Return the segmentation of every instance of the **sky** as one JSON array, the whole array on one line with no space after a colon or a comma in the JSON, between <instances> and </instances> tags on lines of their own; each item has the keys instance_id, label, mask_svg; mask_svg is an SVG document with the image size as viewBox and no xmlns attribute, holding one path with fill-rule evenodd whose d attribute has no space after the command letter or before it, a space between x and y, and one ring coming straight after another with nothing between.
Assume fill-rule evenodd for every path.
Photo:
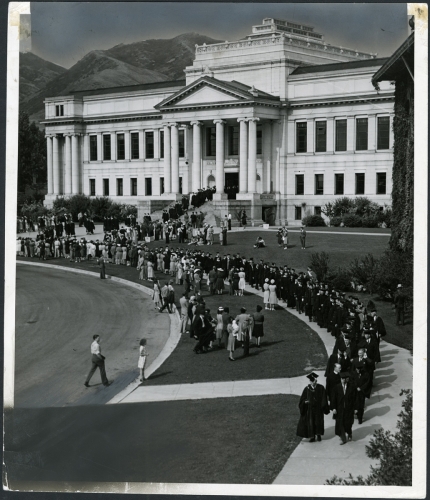
<instances>
[{"instance_id":1,"label":"sky","mask_svg":"<svg viewBox=\"0 0 430 500\"><path fill-rule=\"evenodd\" d=\"M221 40L235 41L250 34L252 25L261 24L264 17L273 17L314 26L316 32L323 34L327 43L367 52L378 53L379 57L390 56L409 34L406 3L391 4L387 3L359 4L335 3L247 3L129 2L31 2L31 36L32 52L45 59L67 68L71 67L90 51L107 49L119 44L158 38L170 38L185 33L194 32Z\"/></svg>"}]
</instances>

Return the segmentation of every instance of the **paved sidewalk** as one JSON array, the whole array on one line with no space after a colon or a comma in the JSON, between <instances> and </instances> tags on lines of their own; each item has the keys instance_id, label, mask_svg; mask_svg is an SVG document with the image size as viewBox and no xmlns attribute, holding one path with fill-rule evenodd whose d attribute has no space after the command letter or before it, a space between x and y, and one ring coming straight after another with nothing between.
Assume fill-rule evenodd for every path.
<instances>
[{"instance_id":1,"label":"paved sidewalk","mask_svg":"<svg viewBox=\"0 0 430 500\"><path fill-rule=\"evenodd\" d=\"M325 481L335 475L348 478L348 474L368 476L372 462L365 454L365 445L369 443L374 431L382 427L396 433L396 425L404 397L400 395L401 389L412 388L412 366L409 361L411 357L409 351L382 341L380 349L382 361L375 372L374 387L371 398L367 402L362 426L354 421L353 432L353 441L339 447L341 441L334 433L334 421L331 414L325 418L325 434L321 443L309 443L307 439L302 441L295 450L273 484L308 485L323 485ZM171 385L161 386L140 386L121 400L122 403L189 400L226 397L257 396L271 394L289 394L300 395L308 382L305 376L292 378ZM309 321L305 314L299 314L294 310L288 309L289 313L297 317L306 323L321 337L330 355L334 345L334 338L324 329ZM246 291L262 296L262 292L247 286ZM321 384L325 385L324 372L318 372Z\"/></svg>"}]
</instances>

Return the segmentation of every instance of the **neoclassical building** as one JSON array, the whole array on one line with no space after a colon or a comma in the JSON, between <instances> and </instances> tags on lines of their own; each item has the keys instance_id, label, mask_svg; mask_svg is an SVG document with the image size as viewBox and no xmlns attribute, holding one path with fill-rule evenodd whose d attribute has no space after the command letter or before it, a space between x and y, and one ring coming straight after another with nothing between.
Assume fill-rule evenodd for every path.
<instances>
[{"instance_id":1,"label":"neoclassical building","mask_svg":"<svg viewBox=\"0 0 430 500\"><path fill-rule=\"evenodd\" d=\"M185 68L185 80L106 89L73 92L69 95L45 99L45 126L47 141L48 193L44 202L49 206L56 197L82 193L92 196L110 196L113 200L139 206L139 215L162 208L181 196L207 186L217 186L213 202L223 215L245 208L254 222L299 224L303 216L320 212L322 205L341 196L365 196L381 204L390 204L393 152L392 122L393 118L394 89L389 82L382 82L378 91L372 85L372 75L386 62L372 54L330 45L311 27L267 17L244 40L197 46L193 65Z\"/></svg>"}]
</instances>

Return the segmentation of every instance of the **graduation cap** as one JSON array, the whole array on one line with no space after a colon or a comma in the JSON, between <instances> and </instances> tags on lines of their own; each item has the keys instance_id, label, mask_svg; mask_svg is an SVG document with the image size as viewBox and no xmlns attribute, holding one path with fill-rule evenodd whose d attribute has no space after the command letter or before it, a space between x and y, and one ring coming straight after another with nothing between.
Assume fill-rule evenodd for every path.
<instances>
[{"instance_id":1,"label":"graduation cap","mask_svg":"<svg viewBox=\"0 0 430 500\"><path fill-rule=\"evenodd\" d=\"M341 372L340 375L341 378L348 378L350 377L350 373L348 372Z\"/></svg>"},{"instance_id":2,"label":"graduation cap","mask_svg":"<svg viewBox=\"0 0 430 500\"><path fill-rule=\"evenodd\" d=\"M309 374L306 377L312 382L316 381L318 377L319 376L315 373L313 372Z\"/></svg>"}]
</instances>

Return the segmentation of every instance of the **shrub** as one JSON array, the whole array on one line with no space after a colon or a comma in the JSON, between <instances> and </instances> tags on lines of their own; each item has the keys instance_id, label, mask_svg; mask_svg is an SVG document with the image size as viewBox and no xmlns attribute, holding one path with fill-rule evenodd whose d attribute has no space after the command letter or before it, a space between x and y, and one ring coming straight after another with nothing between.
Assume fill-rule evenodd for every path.
<instances>
[{"instance_id":1,"label":"shrub","mask_svg":"<svg viewBox=\"0 0 430 500\"><path fill-rule=\"evenodd\" d=\"M376 283L375 281L378 270L379 261L374 258L372 254L368 254L360 260L357 258L352 261L350 265L348 270L352 280L358 284L364 285L370 291L371 295L375 289Z\"/></svg>"},{"instance_id":2,"label":"shrub","mask_svg":"<svg viewBox=\"0 0 430 500\"><path fill-rule=\"evenodd\" d=\"M338 216L338 217L350 212L354 209L354 200L345 196L334 201L331 208L332 208L332 216Z\"/></svg>"},{"instance_id":3,"label":"shrub","mask_svg":"<svg viewBox=\"0 0 430 500\"><path fill-rule=\"evenodd\" d=\"M70 207L69 198L62 197L58 197L53 201L53 205L52 209L54 213L60 213L58 212L64 211L69 212Z\"/></svg>"},{"instance_id":4,"label":"shrub","mask_svg":"<svg viewBox=\"0 0 430 500\"><path fill-rule=\"evenodd\" d=\"M350 213L348 213L341 218L343 222L346 227L361 227L362 225L362 219L360 216Z\"/></svg>"},{"instance_id":5,"label":"shrub","mask_svg":"<svg viewBox=\"0 0 430 500\"><path fill-rule=\"evenodd\" d=\"M331 270L327 276L326 281L333 287L337 290L342 291L349 291L351 288L351 277L350 273L346 269L338 267L336 271Z\"/></svg>"},{"instance_id":6,"label":"shrub","mask_svg":"<svg viewBox=\"0 0 430 500\"><path fill-rule=\"evenodd\" d=\"M381 218L377 215L367 215L362 217L362 227L369 228L376 228L379 226Z\"/></svg>"},{"instance_id":7,"label":"shrub","mask_svg":"<svg viewBox=\"0 0 430 500\"><path fill-rule=\"evenodd\" d=\"M44 206L42 202L32 202L30 203L25 203L21 208L21 215L27 217L33 221L33 222L37 222L37 218L40 216L44 216L48 214L49 210Z\"/></svg>"},{"instance_id":8,"label":"shrub","mask_svg":"<svg viewBox=\"0 0 430 500\"><path fill-rule=\"evenodd\" d=\"M324 219L321 216L317 215L310 215L308 216L307 216L302 219L302 223L304 226L313 227L322 226L326 226Z\"/></svg>"},{"instance_id":9,"label":"shrub","mask_svg":"<svg viewBox=\"0 0 430 500\"><path fill-rule=\"evenodd\" d=\"M330 226L335 227L339 227L341 225L342 219L343 218L339 217L335 216L330 219Z\"/></svg>"},{"instance_id":10,"label":"shrub","mask_svg":"<svg viewBox=\"0 0 430 500\"><path fill-rule=\"evenodd\" d=\"M327 253L323 251L319 253L317 252L311 254L310 267L315 273L319 281L324 281L328 273L329 269L329 261L330 259Z\"/></svg>"},{"instance_id":11,"label":"shrub","mask_svg":"<svg viewBox=\"0 0 430 500\"><path fill-rule=\"evenodd\" d=\"M370 467L371 473L365 478L359 475L356 479L350 474L348 479L342 479L335 476L325 482L329 485L355 485L378 486L412 486L412 390L402 390L400 395L406 395L405 399L402 403L403 410L398 415L399 419L397 423L397 427L398 431L394 434L389 431L382 429L375 430L368 446L366 444L366 455L373 460L379 460L379 465Z\"/></svg>"},{"instance_id":12,"label":"shrub","mask_svg":"<svg viewBox=\"0 0 430 500\"><path fill-rule=\"evenodd\" d=\"M403 286L403 293L406 295L408 307L412 305L413 295L413 258L412 254L405 253L389 250L387 250L379 260L375 269L374 282L374 290L382 297L387 298L391 298L394 294L400 282Z\"/></svg>"},{"instance_id":13,"label":"shrub","mask_svg":"<svg viewBox=\"0 0 430 500\"><path fill-rule=\"evenodd\" d=\"M106 197L96 197L91 199L91 205L89 211L94 221L98 222L102 221L104 217L106 217L113 202L110 198Z\"/></svg>"},{"instance_id":14,"label":"shrub","mask_svg":"<svg viewBox=\"0 0 430 500\"><path fill-rule=\"evenodd\" d=\"M353 202L354 207L353 212L359 216L368 215L373 215L378 213L381 207L376 203L365 197L356 197Z\"/></svg>"}]
</instances>

